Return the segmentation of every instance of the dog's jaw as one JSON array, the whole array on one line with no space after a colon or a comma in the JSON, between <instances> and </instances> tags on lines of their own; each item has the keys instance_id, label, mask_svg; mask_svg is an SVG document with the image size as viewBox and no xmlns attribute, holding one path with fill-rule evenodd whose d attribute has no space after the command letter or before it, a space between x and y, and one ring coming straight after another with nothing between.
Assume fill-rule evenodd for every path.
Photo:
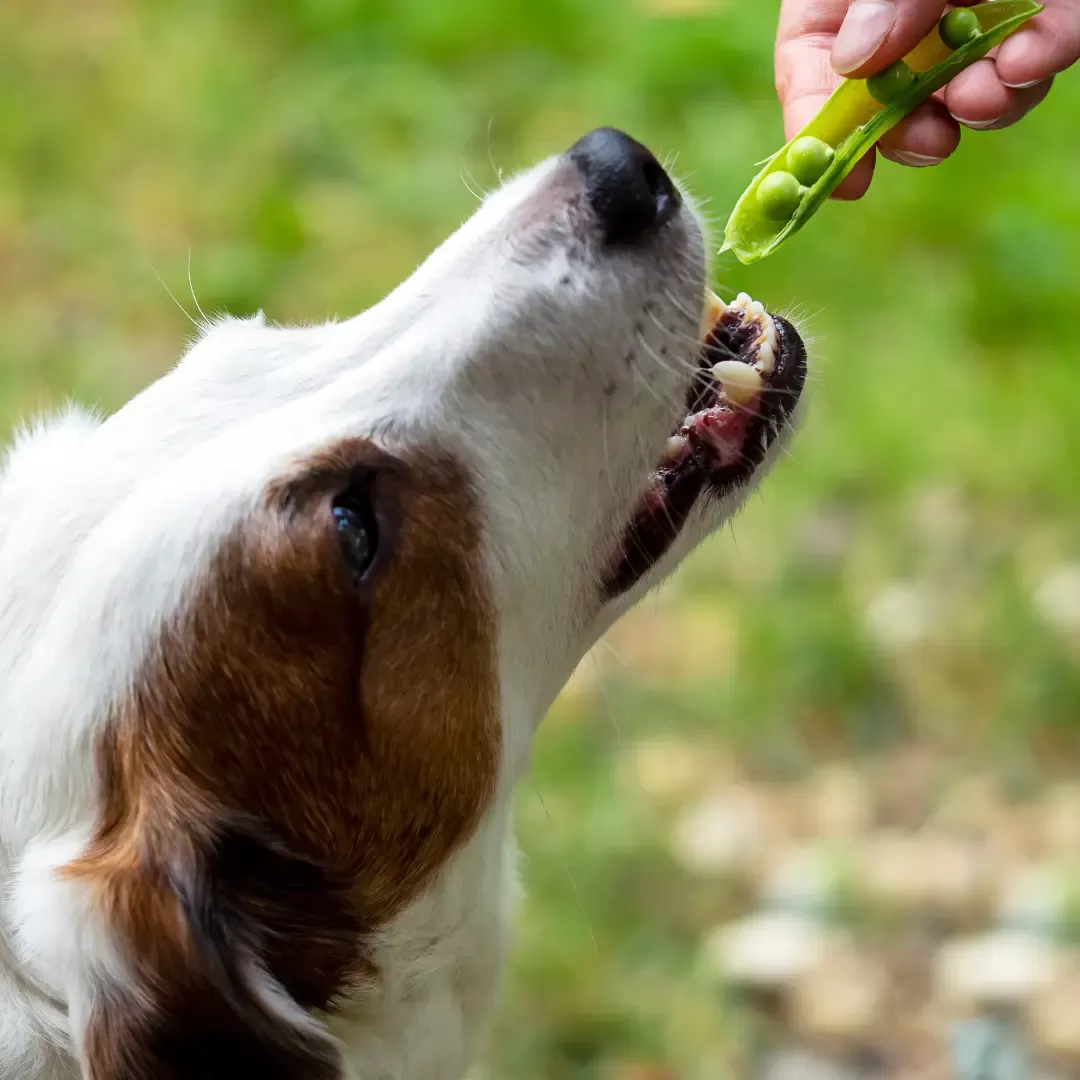
<instances>
[{"instance_id":1,"label":"dog's jaw","mask_svg":"<svg viewBox=\"0 0 1080 1080\"><path fill-rule=\"evenodd\" d=\"M317 974L256 950L234 966L256 1006L296 1035L279 1049L326 1077L395 1074L407 1080L457 1078L497 981L511 861L506 841L510 791L526 765L533 729L578 660L612 621L730 514L776 455L779 440L741 485L696 502L665 554L615 597L604 580L664 448L696 367L705 278L702 230L687 204L640 243L609 245L592 219L580 170L566 155L544 163L501 189L405 283L375 308L347 322L301 331L230 319L208 327L180 366L99 426L76 416L16 449L0 482L0 570L9 592L0 617L0 883L13 899L0 921L0 1011L13 1001L26 1036L0 1043L0 1074L55 1080L62 1074L35 1056L42 1036L77 1047L94 1080L136 1046L161 1069L161 1045L145 1038L164 1018L186 1037L183 1002L160 987L204 986L183 925L195 878L210 882L212 896L247 898L222 920L257 941L293 923L286 899L262 928L249 915L267 904L215 862L222 850L242 854L264 873L301 876L325 915L310 949L321 957ZM386 457L401 471L403 562L391 563L371 596L351 597L337 572L329 507L343 477ZM351 686L366 720L354 746L342 693ZM361 784L338 784L341 765L379 770ZM306 1020L308 1006L329 1019L344 1049ZM422 696L427 712L406 714L397 705ZM143 1080L134 1065L119 1080Z\"/></svg>"}]
</instances>

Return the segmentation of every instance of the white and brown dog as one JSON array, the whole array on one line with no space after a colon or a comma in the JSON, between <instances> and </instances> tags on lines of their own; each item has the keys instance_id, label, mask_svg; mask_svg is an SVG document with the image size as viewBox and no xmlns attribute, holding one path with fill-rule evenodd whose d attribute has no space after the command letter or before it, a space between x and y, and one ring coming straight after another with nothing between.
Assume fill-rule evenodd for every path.
<instances>
[{"instance_id":1,"label":"white and brown dog","mask_svg":"<svg viewBox=\"0 0 1080 1080\"><path fill-rule=\"evenodd\" d=\"M405 283L375 308L340 324L286 330L257 319L216 321L171 372L102 423L75 410L21 435L9 453L0 478L0 1072L1 1080L452 1080L466 1071L477 1030L495 1001L515 880L508 807L538 722L582 656L618 616L733 513L776 454L802 392L807 356L796 330L744 296L727 308L706 293L705 247L698 219L653 156L626 135L605 128L503 187Z\"/></svg>"}]
</instances>

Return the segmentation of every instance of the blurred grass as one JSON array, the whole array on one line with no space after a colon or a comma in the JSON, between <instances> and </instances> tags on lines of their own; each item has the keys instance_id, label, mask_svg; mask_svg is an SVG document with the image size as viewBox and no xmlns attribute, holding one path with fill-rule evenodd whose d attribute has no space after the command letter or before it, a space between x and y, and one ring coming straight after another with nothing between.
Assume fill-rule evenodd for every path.
<instances>
[{"instance_id":1,"label":"blurred grass","mask_svg":"<svg viewBox=\"0 0 1080 1080\"><path fill-rule=\"evenodd\" d=\"M820 762L858 756L867 766L926 745L948 777L990 767L1016 797L1034 798L1051 779L1075 772L1080 716L1080 356L1074 325L1080 296L1080 144L1071 135L1080 107L1080 78L1070 73L1032 118L1009 132L967 136L954 161L922 173L881 164L872 195L859 206L832 205L781 254L748 270L722 261L716 281L803 316L818 359L808 422L790 456L732 528L709 543L671 584L622 624L578 673L538 740L534 783L522 791L519 813L527 890L508 998L488 1053L492 1076L545 1080L698 1078L744 1073L748 1023L701 961L705 934L752 902L750 894L679 867L669 840L673 820L700 791L692 785L660 800L626 763L660 734L692 757L710 762L703 789L724 791L740 776L797 784ZM309 322L374 303L472 210L479 189L605 123L624 127L676 164L719 225L758 162L782 140L769 66L777 3L481 0L5 0L0 22L0 424L73 395L110 409L173 364L191 328L178 305L194 310L187 272L202 308Z\"/></svg>"}]
</instances>

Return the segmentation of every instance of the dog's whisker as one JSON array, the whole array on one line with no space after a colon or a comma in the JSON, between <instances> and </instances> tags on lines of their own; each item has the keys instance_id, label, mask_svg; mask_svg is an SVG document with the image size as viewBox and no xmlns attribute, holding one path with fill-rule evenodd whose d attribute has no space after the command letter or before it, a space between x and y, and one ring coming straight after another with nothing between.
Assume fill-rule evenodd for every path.
<instances>
[{"instance_id":1,"label":"dog's whisker","mask_svg":"<svg viewBox=\"0 0 1080 1080\"><path fill-rule=\"evenodd\" d=\"M206 315L201 306L194 290L192 274L192 250L189 244L187 256L187 277L189 288L192 298L197 310L203 321L204 326L209 325L211 321Z\"/></svg>"},{"instance_id":2,"label":"dog's whisker","mask_svg":"<svg viewBox=\"0 0 1080 1080\"><path fill-rule=\"evenodd\" d=\"M696 367L687 364L685 368L674 366L672 362L658 353L641 334L637 334L637 342L640 347L657 365L662 370L674 376L682 374L692 374L698 371Z\"/></svg>"},{"instance_id":3,"label":"dog's whisker","mask_svg":"<svg viewBox=\"0 0 1080 1080\"><path fill-rule=\"evenodd\" d=\"M559 855L565 873L583 917L595 951L599 954L599 945L592 924L585 907L577 885L569 869L569 865L564 857ZM554 828L554 822L547 807L534 776L533 781L534 790L550 827Z\"/></svg>"},{"instance_id":4,"label":"dog's whisker","mask_svg":"<svg viewBox=\"0 0 1080 1080\"><path fill-rule=\"evenodd\" d=\"M192 324L197 329L202 330L202 324L189 313L169 287L159 273L153 263L148 260L148 264L159 282L176 306Z\"/></svg>"},{"instance_id":5,"label":"dog's whisker","mask_svg":"<svg viewBox=\"0 0 1080 1080\"><path fill-rule=\"evenodd\" d=\"M675 330L661 321L650 309L646 315L664 336L679 345L687 347L691 355L695 357L700 354L703 344L701 338ZM693 373L698 369L697 361L684 360L680 362L685 366L687 371ZM719 348L727 348L721 344Z\"/></svg>"},{"instance_id":6,"label":"dog's whisker","mask_svg":"<svg viewBox=\"0 0 1080 1080\"><path fill-rule=\"evenodd\" d=\"M468 180L466 177L467 169L463 164L459 169L459 176L463 184L469 192L478 202L482 203L486 196L480 191L475 190L469 181L471 174Z\"/></svg>"},{"instance_id":7,"label":"dog's whisker","mask_svg":"<svg viewBox=\"0 0 1080 1080\"><path fill-rule=\"evenodd\" d=\"M643 386L653 399L666 408L669 408L674 416L680 406L678 395L674 393L669 397L661 396L655 385L655 381L650 379L642 373L631 353L630 366L639 387ZM638 344L647 348L644 342L639 336L637 340ZM663 366L663 362L654 354L655 359Z\"/></svg>"},{"instance_id":8,"label":"dog's whisker","mask_svg":"<svg viewBox=\"0 0 1080 1080\"><path fill-rule=\"evenodd\" d=\"M665 286L662 290L664 296L667 301L676 311L684 316L688 321L692 323L696 322L700 319L701 311L694 312L688 307Z\"/></svg>"},{"instance_id":9,"label":"dog's whisker","mask_svg":"<svg viewBox=\"0 0 1080 1080\"><path fill-rule=\"evenodd\" d=\"M503 170L496 165L493 154L492 141L492 132L494 120L493 113L489 118L487 129L487 156L498 185L501 189L505 184Z\"/></svg>"}]
</instances>

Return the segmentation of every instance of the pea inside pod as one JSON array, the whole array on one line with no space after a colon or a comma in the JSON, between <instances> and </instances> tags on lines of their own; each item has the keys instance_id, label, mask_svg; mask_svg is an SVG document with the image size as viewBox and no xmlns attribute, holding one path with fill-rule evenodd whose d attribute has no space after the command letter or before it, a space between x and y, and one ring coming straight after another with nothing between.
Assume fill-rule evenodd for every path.
<instances>
[{"instance_id":1,"label":"pea inside pod","mask_svg":"<svg viewBox=\"0 0 1080 1080\"><path fill-rule=\"evenodd\" d=\"M873 98L881 104L888 105L898 100L911 88L915 81L915 74L905 61L901 60L866 81L867 89Z\"/></svg>"},{"instance_id":2,"label":"pea inside pod","mask_svg":"<svg viewBox=\"0 0 1080 1080\"><path fill-rule=\"evenodd\" d=\"M759 205L769 218L774 220L785 221L789 220L801 201L804 189L793 174L782 171L772 173L763 180L758 192Z\"/></svg>"},{"instance_id":3,"label":"pea inside pod","mask_svg":"<svg viewBox=\"0 0 1080 1080\"><path fill-rule=\"evenodd\" d=\"M821 140L812 136L803 136L792 143L787 154L787 167L801 184L809 186L817 182L824 174L835 156L833 148Z\"/></svg>"},{"instance_id":4,"label":"pea inside pod","mask_svg":"<svg viewBox=\"0 0 1080 1080\"><path fill-rule=\"evenodd\" d=\"M881 136L962 71L989 52L1044 8L1035 0L993 0L973 7L956 9L946 14L929 36L899 62L869 80L844 80L806 127L767 162L735 206L725 230L724 251L731 250L747 265L774 252L806 223Z\"/></svg>"},{"instance_id":5,"label":"pea inside pod","mask_svg":"<svg viewBox=\"0 0 1080 1080\"><path fill-rule=\"evenodd\" d=\"M958 49L974 39L983 31L977 14L968 8L956 8L945 14L940 21L939 30L943 42L951 49Z\"/></svg>"}]
</instances>

